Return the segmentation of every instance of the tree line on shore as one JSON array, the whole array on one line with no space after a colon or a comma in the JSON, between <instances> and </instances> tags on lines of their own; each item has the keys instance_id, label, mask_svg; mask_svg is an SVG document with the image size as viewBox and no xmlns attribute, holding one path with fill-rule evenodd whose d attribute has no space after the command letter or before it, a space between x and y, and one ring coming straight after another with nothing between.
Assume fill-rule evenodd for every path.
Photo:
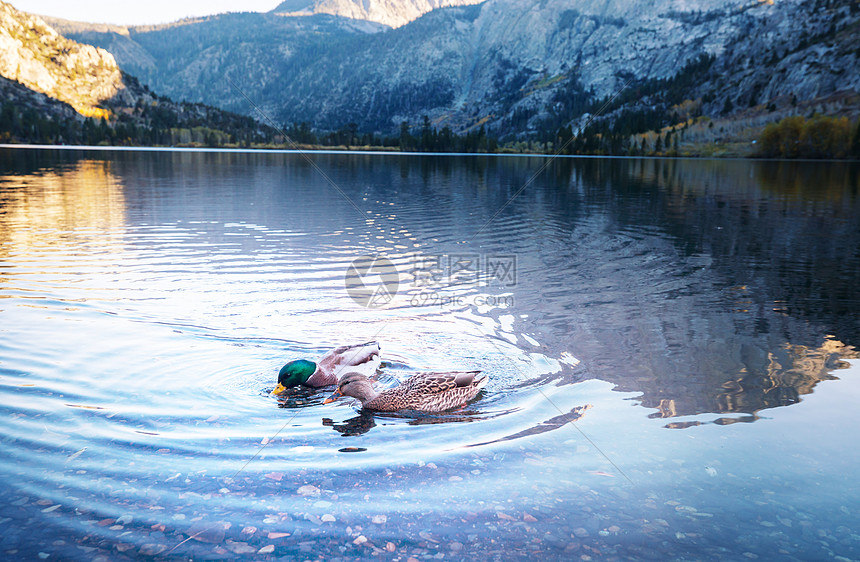
<instances>
[{"instance_id":1,"label":"tree line on shore","mask_svg":"<svg viewBox=\"0 0 860 562\"><path fill-rule=\"evenodd\" d=\"M7 101L0 108L0 142L30 143L54 145L175 146L179 145L216 146L234 145L247 146L269 142L274 138L275 131L259 124L250 117L233 114L198 104L183 103L178 105L166 100L164 104L140 104L125 111L115 111L113 119L87 117L83 118L69 118L61 114L51 114Z\"/></svg>"},{"instance_id":2,"label":"tree line on shore","mask_svg":"<svg viewBox=\"0 0 860 562\"><path fill-rule=\"evenodd\" d=\"M0 108L0 142L81 145L303 148L326 147L350 149L371 148L421 152L456 152L537 151L589 155L679 155L679 130L671 129L664 133L656 132L650 142L643 136L638 142L632 132L660 126L653 116L624 111L612 122L605 120L590 124L581 131L574 132L570 126L560 127L554 138L535 143L508 143L502 146L482 125L458 135L448 127L437 129L426 115L417 126L402 121L399 134L386 136L360 132L354 122L335 131L321 132L313 130L308 123L293 124L283 131L260 124L249 117L220 112L205 111L195 104L183 104L183 116L156 106L136 108L132 115L120 113L110 122L103 118L70 119L57 115L45 115L32 108L22 108L7 100ZM780 158L860 159L860 120L853 122L846 117L810 116L795 115L767 125L758 139L756 156Z\"/></svg>"},{"instance_id":3,"label":"tree line on shore","mask_svg":"<svg viewBox=\"0 0 860 562\"><path fill-rule=\"evenodd\" d=\"M385 136L359 132L357 125L353 123L334 131L319 132L314 130L306 123L294 124L282 130L258 123L251 118L220 111L198 104L182 103L179 113L169 106L140 104L130 112L116 112L113 119L87 117L70 119L64 116L47 114L30 107L21 107L8 100L0 108L0 143L27 143L53 145L159 146L301 148L326 147L352 149L361 147L423 152L494 152L499 146L483 126L462 134L456 134L447 126L438 131L425 116L421 125L413 127L407 121L401 124L399 135Z\"/></svg>"}]
</instances>

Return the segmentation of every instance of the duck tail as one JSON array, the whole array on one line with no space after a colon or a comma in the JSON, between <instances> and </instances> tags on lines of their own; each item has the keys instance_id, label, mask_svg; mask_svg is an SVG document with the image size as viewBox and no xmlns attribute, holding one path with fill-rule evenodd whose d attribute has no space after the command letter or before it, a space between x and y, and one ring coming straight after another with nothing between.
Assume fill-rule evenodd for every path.
<instances>
[{"instance_id":1,"label":"duck tail","mask_svg":"<svg viewBox=\"0 0 860 562\"><path fill-rule=\"evenodd\" d=\"M475 373L474 378L471 384L472 387L478 390L482 389L486 385L489 380L489 376L486 374L479 371Z\"/></svg>"},{"instance_id":2,"label":"duck tail","mask_svg":"<svg viewBox=\"0 0 860 562\"><path fill-rule=\"evenodd\" d=\"M459 387L467 387L485 384L487 376L478 370L473 371L469 371L453 372L450 374L454 375L454 382Z\"/></svg>"},{"instance_id":3,"label":"duck tail","mask_svg":"<svg viewBox=\"0 0 860 562\"><path fill-rule=\"evenodd\" d=\"M367 342L367 343L350 346L346 351L347 361L350 364L355 365L364 364L379 360L380 352L380 346L377 341Z\"/></svg>"}]
</instances>

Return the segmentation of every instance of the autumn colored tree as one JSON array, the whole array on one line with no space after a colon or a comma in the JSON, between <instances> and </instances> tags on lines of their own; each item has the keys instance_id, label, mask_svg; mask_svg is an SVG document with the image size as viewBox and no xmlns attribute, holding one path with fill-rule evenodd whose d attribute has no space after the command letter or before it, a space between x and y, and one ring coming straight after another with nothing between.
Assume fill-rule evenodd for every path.
<instances>
[{"instance_id":1,"label":"autumn colored tree","mask_svg":"<svg viewBox=\"0 0 860 562\"><path fill-rule=\"evenodd\" d=\"M845 158L852 154L851 124L847 117L836 118L817 115L808 120L801 116L788 117L776 123L769 124L764 130L759 140L759 154L763 156L790 158ZM860 139L855 131L855 140L860 145Z\"/></svg>"}]
</instances>

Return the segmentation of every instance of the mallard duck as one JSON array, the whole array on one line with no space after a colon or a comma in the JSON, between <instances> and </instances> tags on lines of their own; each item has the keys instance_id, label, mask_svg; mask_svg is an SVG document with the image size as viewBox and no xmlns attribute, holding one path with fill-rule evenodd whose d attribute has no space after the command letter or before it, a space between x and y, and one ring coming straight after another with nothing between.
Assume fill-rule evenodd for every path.
<instances>
[{"instance_id":1,"label":"mallard duck","mask_svg":"<svg viewBox=\"0 0 860 562\"><path fill-rule=\"evenodd\" d=\"M356 398L362 403L363 408L380 411L415 410L430 412L439 412L461 406L475 397L488 381L488 375L482 375L480 371L452 371L448 372L424 372L415 374L396 387L380 392L375 391L368 377L360 373L350 372L344 374L338 384L338 388L324 403L334 402L339 396L344 395Z\"/></svg>"},{"instance_id":2,"label":"mallard duck","mask_svg":"<svg viewBox=\"0 0 860 562\"><path fill-rule=\"evenodd\" d=\"M375 341L349 346L342 346L328 352L317 362L302 359L291 361L282 368L278 375L278 384L271 394L281 394L289 388L301 385L312 387L321 387L337 384L339 374L346 368L377 364L379 360L380 345Z\"/></svg>"}]
</instances>

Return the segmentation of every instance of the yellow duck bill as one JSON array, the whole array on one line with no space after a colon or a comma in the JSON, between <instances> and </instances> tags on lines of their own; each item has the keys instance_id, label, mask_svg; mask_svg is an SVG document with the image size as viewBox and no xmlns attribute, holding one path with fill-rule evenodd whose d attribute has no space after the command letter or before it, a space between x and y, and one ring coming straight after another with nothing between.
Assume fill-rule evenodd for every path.
<instances>
[{"instance_id":1,"label":"yellow duck bill","mask_svg":"<svg viewBox=\"0 0 860 562\"><path fill-rule=\"evenodd\" d=\"M288 389L283 385L279 383L278 383L274 390L270 393L273 394L278 395L283 393Z\"/></svg>"}]
</instances>

